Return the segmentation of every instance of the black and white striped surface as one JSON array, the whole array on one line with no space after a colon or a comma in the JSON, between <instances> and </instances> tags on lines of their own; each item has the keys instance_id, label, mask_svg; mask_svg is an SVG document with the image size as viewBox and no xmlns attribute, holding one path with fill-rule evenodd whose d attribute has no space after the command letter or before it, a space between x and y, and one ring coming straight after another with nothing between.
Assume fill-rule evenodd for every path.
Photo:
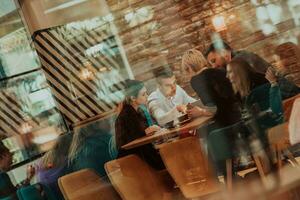
<instances>
[{"instance_id":1,"label":"black and white striped surface","mask_svg":"<svg viewBox=\"0 0 300 200\"><path fill-rule=\"evenodd\" d=\"M67 31L66 26L43 30L38 32L34 36L34 43L42 64L42 68L52 92L58 108L64 116L67 122L71 124L79 122L95 116L105 112L111 111L122 99L122 90L124 86L124 81L129 76L124 71L124 66L121 57L118 52L118 49L114 43L114 38L111 34L99 27L89 31L85 31L80 35L74 35L70 38L65 37L62 30ZM88 80L83 80L80 75L82 69L87 68L83 63L87 61L89 62L95 75L94 79ZM104 43L110 47L103 50L95 56L90 56L86 54L86 50L100 43ZM108 69L104 73L100 69ZM72 30L67 33L72 35Z\"/></svg>"}]
</instances>

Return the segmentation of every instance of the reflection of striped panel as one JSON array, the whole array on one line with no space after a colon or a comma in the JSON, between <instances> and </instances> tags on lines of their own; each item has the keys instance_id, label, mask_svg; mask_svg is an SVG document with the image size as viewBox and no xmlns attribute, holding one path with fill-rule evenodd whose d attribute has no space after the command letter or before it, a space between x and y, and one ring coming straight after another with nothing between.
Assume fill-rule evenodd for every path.
<instances>
[{"instance_id":1,"label":"reflection of striped panel","mask_svg":"<svg viewBox=\"0 0 300 200\"><path fill-rule=\"evenodd\" d=\"M39 123L33 118L25 120L24 117L24 113L22 117L22 108L13 96L6 93L2 91L1 93L0 91L0 134L2 134L10 136L16 134L20 134L21 127L23 123L27 121L31 121L33 126L35 126ZM27 118L29 117L27 113Z\"/></svg>"},{"instance_id":2,"label":"reflection of striped panel","mask_svg":"<svg viewBox=\"0 0 300 200\"><path fill-rule=\"evenodd\" d=\"M79 75L84 67L82 63L88 60L91 64L92 68L96 72L100 73L100 68L103 68L119 70L124 67L120 63L119 56L114 56L114 52L109 49L104 52L100 55L95 57L87 57L84 52L89 48L94 46L105 40L109 46L111 42L108 38L113 38L113 36L108 37L104 32L99 29L95 29L87 33L86 32L77 39L75 36L72 40L68 41L61 36L62 27L40 31L36 34L34 40L38 54L41 60L43 70L50 86L58 107L65 116L69 123L73 123L82 121L102 113L107 112L114 108L121 99L114 92L124 89L124 79L120 76L117 83L105 88L112 94L106 96L106 99L100 99L98 93L103 87L96 78L92 80L82 80Z\"/></svg>"}]
</instances>

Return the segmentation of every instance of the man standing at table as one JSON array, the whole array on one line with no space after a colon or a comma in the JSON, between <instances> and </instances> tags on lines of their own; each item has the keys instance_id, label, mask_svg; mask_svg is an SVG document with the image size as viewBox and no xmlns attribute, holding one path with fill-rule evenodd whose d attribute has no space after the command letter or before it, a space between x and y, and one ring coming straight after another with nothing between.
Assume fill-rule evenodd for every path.
<instances>
[{"instance_id":1,"label":"man standing at table","mask_svg":"<svg viewBox=\"0 0 300 200\"><path fill-rule=\"evenodd\" d=\"M220 39L221 40L217 40L210 45L204 54L209 64L214 68L218 68L225 69L227 64L234 58L241 58L247 62L256 72L260 73L265 74L268 68L272 65L256 54L248 51L242 50L234 51L227 43ZM278 74L277 77L277 81L280 88L282 99L286 99L296 95L300 93L300 88L282 76Z\"/></svg>"},{"instance_id":2,"label":"man standing at table","mask_svg":"<svg viewBox=\"0 0 300 200\"><path fill-rule=\"evenodd\" d=\"M188 95L181 87L176 84L176 79L174 73L169 69L164 68L160 68L154 72L158 86L159 87L149 95L148 100L149 109L152 115L157 121L161 126L170 121L176 120L180 113L185 113L186 109L186 105L189 103L195 102L196 100Z\"/></svg>"}]
</instances>

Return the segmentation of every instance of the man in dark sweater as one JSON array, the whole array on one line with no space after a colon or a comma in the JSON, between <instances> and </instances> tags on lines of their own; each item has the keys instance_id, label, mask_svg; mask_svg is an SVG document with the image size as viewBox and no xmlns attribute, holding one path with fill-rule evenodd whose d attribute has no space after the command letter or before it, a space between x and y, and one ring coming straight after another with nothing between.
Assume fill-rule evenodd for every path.
<instances>
[{"instance_id":1,"label":"man in dark sweater","mask_svg":"<svg viewBox=\"0 0 300 200\"><path fill-rule=\"evenodd\" d=\"M245 50L235 51L225 42L221 40L217 40L210 45L204 54L209 64L214 68L226 68L226 66L232 59L237 57L241 58L247 62L256 72L260 73L265 74L268 68L272 65L256 54ZM282 99L286 99L290 97L294 96L300 93L300 88L283 77L279 75L278 78L278 83L281 91Z\"/></svg>"}]
</instances>

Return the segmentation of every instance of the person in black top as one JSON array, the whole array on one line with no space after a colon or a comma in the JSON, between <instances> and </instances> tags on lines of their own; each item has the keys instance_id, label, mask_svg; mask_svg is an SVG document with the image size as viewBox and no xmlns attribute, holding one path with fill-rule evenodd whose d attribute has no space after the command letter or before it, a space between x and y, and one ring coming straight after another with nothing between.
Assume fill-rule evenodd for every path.
<instances>
[{"instance_id":1,"label":"person in black top","mask_svg":"<svg viewBox=\"0 0 300 200\"><path fill-rule=\"evenodd\" d=\"M265 74L270 66L273 68L271 64L256 54L244 50L234 51L227 43L222 40L216 40L210 45L204 54L209 64L214 68L226 68L227 64L234 58L240 58L246 61L256 73ZM296 95L300 93L300 87L298 87L293 83L288 80L281 75L277 74L277 79L278 83L281 93L282 99L286 99Z\"/></svg>"},{"instance_id":2,"label":"person in black top","mask_svg":"<svg viewBox=\"0 0 300 200\"><path fill-rule=\"evenodd\" d=\"M148 144L128 150L122 149L122 146L138 138L140 138L152 133L160 129L157 125L150 125L149 120L150 113L148 117L145 116L145 109L142 110L140 107L146 105L148 95L143 83L139 81L135 80L129 80L126 82L125 95L125 100L123 101L121 109L115 123L115 128L116 144L118 151L118 157L122 157L131 154L135 154L137 155L155 169L159 170L165 168L160 156L151 144Z\"/></svg>"},{"instance_id":3,"label":"person in black top","mask_svg":"<svg viewBox=\"0 0 300 200\"><path fill-rule=\"evenodd\" d=\"M226 77L226 71L221 69L208 68L207 62L201 52L197 50L190 50L183 54L182 63L182 70L185 75L192 77L190 82L192 87L197 94L200 98L205 106L216 106L217 110L214 119L215 119L214 128L219 128L231 125L239 121L241 116L240 115L239 102L234 93L230 81ZM188 111L192 115L197 115L196 109Z\"/></svg>"}]
</instances>

